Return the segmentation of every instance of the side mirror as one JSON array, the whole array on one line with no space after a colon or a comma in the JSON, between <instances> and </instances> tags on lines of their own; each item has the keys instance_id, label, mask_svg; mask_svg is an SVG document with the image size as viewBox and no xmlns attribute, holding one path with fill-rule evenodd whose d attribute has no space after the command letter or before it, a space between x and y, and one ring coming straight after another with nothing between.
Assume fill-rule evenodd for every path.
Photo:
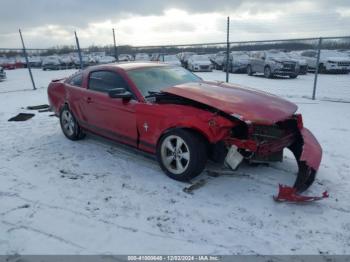
<instances>
[{"instance_id":1,"label":"side mirror","mask_svg":"<svg viewBox=\"0 0 350 262\"><path fill-rule=\"evenodd\" d=\"M266 60L266 57L264 56L262 56L262 60Z\"/></svg>"},{"instance_id":2,"label":"side mirror","mask_svg":"<svg viewBox=\"0 0 350 262\"><path fill-rule=\"evenodd\" d=\"M130 92L123 88L117 88L109 91L108 94L110 98L122 98L124 100L129 100L133 98L133 96Z\"/></svg>"}]
</instances>

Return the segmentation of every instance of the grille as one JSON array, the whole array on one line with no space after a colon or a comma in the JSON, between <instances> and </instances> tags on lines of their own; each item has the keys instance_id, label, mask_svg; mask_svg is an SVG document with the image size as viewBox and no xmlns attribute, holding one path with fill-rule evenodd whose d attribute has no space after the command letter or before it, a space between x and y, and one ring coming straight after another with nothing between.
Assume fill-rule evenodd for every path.
<instances>
[{"instance_id":1,"label":"grille","mask_svg":"<svg viewBox=\"0 0 350 262\"><path fill-rule=\"evenodd\" d=\"M338 66L350 66L350 62L338 62Z\"/></svg>"},{"instance_id":2,"label":"grille","mask_svg":"<svg viewBox=\"0 0 350 262\"><path fill-rule=\"evenodd\" d=\"M295 69L295 64L293 63L283 63L283 69L285 70L289 70L294 71Z\"/></svg>"},{"instance_id":3,"label":"grille","mask_svg":"<svg viewBox=\"0 0 350 262\"><path fill-rule=\"evenodd\" d=\"M210 67L206 65L204 66L200 66L200 69L204 70L208 70L209 68Z\"/></svg>"}]
</instances>

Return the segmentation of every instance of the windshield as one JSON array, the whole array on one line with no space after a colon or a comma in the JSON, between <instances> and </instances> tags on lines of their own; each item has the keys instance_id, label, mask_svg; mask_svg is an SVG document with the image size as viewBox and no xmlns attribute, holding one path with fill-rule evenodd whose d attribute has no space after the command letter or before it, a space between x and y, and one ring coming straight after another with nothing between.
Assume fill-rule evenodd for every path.
<instances>
[{"instance_id":1,"label":"windshield","mask_svg":"<svg viewBox=\"0 0 350 262\"><path fill-rule=\"evenodd\" d=\"M197 61L209 61L209 59L207 55L193 55L192 58L192 60Z\"/></svg>"},{"instance_id":2,"label":"windshield","mask_svg":"<svg viewBox=\"0 0 350 262\"><path fill-rule=\"evenodd\" d=\"M287 59L289 58L287 54L283 52L275 52L271 51L267 53L267 56L270 58L282 58Z\"/></svg>"},{"instance_id":3,"label":"windshield","mask_svg":"<svg viewBox=\"0 0 350 262\"><path fill-rule=\"evenodd\" d=\"M177 57L175 56L177 55L165 55L164 57L164 61L179 61Z\"/></svg>"},{"instance_id":4,"label":"windshield","mask_svg":"<svg viewBox=\"0 0 350 262\"><path fill-rule=\"evenodd\" d=\"M332 50L321 50L320 56L324 58L331 57L338 57L342 58L346 57L346 54L342 53L338 51Z\"/></svg>"},{"instance_id":5,"label":"windshield","mask_svg":"<svg viewBox=\"0 0 350 262\"><path fill-rule=\"evenodd\" d=\"M150 68L145 68L132 70L127 72L128 75L140 91L144 97L156 92L160 92L164 88L186 83L189 82L198 82L202 81L200 78L188 71L180 67L152 67Z\"/></svg>"}]
</instances>

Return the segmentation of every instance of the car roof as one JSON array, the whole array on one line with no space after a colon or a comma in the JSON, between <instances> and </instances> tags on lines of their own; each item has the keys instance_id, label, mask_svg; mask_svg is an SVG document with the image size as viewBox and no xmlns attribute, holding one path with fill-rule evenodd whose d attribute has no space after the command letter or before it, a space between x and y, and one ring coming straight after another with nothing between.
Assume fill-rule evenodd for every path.
<instances>
[{"instance_id":1,"label":"car roof","mask_svg":"<svg viewBox=\"0 0 350 262\"><path fill-rule=\"evenodd\" d=\"M90 70L102 69L107 67L110 68L119 68L126 71L137 69L147 68L156 67L169 67L169 64L156 62L126 62L124 63L112 63L108 64L100 65L89 67Z\"/></svg>"}]
</instances>

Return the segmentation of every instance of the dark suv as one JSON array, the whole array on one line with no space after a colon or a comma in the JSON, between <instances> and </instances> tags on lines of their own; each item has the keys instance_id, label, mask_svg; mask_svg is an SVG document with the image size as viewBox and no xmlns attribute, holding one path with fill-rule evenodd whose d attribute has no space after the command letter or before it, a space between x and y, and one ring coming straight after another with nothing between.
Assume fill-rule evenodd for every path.
<instances>
[{"instance_id":1,"label":"dark suv","mask_svg":"<svg viewBox=\"0 0 350 262\"><path fill-rule=\"evenodd\" d=\"M298 62L288 57L284 52L271 50L272 51L262 51L252 52L250 56L249 63L247 67L247 74L252 75L255 73L263 73L266 78L271 78L276 75L283 76L288 76L291 78L295 78L298 76L300 68Z\"/></svg>"}]
</instances>

